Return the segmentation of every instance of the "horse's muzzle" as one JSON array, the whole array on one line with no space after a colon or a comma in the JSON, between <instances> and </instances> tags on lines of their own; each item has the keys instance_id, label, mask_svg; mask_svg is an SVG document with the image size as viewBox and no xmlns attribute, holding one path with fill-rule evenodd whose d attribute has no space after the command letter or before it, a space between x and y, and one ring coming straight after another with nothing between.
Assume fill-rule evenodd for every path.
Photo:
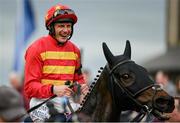
<instances>
[{"instance_id":1,"label":"horse's muzzle","mask_svg":"<svg viewBox=\"0 0 180 123\"><path fill-rule=\"evenodd\" d=\"M160 111L160 112L171 113L174 109L175 107L174 102L174 98L171 96L163 96L159 97L154 100L154 105L153 103L154 108Z\"/></svg>"}]
</instances>

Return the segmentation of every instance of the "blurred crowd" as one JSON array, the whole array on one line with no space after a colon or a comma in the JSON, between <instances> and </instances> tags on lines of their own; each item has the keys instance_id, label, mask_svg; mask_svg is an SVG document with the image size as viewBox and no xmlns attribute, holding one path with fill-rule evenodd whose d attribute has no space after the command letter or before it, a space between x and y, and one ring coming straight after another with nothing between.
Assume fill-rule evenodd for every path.
<instances>
[{"instance_id":1,"label":"blurred crowd","mask_svg":"<svg viewBox=\"0 0 180 123\"><path fill-rule=\"evenodd\" d=\"M22 96L13 88L11 88L7 86L0 86L0 101L1 99L0 106L0 122L18 122L24 120L22 119L26 114L26 112L24 107L23 104Z\"/></svg>"}]
</instances>

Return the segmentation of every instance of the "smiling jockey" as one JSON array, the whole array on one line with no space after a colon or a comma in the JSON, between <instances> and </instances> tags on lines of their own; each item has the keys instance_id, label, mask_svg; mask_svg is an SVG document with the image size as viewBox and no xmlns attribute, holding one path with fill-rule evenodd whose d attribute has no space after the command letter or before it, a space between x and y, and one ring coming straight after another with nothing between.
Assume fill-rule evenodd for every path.
<instances>
[{"instance_id":1,"label":"smiling jockey","mask_svg":"<svg viewBox=\"0 0 180 123\"><path fill-rule=\"evenodd\" d=\"M73 33L73 26L77 21L77 17L73 10L66 6L58 4L49 9L46 14L45 19L45 24L48 31L49 29L49 35L40 38L30 45L27 50L25 56L25 82L24 86L26 97L30 99L30 108L40 103L54 95L59 96L51 101L57 109L59 113L64 113L64 110L62 104L64 100L63 96L64 97L68 98L71 103L72 101L72 106L75 111L78 108L79 104L73 103L72 96L73 90L69 88L65 83L67 81L74 82L78 82L81 86L81 93L86 94L88 90L88 86L85 83L81 70L80 50L78 49L76 45L71 42L70 39ZM32 112L30 115L33 121L43 121L47 118L49 118L48 110L46 105L44 105ZM71 112L68 109L67 107L67 112Z\"/></svg>"}]
</instances>

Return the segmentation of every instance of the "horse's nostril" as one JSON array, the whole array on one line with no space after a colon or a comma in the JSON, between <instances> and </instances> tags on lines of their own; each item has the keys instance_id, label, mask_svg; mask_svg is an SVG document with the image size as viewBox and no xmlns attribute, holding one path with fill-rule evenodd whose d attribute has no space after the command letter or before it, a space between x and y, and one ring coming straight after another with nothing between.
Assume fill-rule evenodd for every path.
<instances>
[{"instance_id":1,"label":"horse's nostril","mask_svg":"<svg viewBox=\"0 0 180 123\"><path fill-rule=\"evenodd\" d=\"M162 97L164 96L157 98L155 101L155 107L164 112L164 111L167 112L168 111L169 112L171 110L173 110L169 108L172 107L173 107L174 103L174 101L173 97L170 96L166 97Z\"/></svg>"},{"instance_id":2,"label":"horse's nostril","mask_svg":"<svg viewBox=\"0 0 180 123\"><path fill-rule=\"evenodd\" d=\"M159 97L161 98L156 99L156 104L160 107L164 107L169 103L169 99L163 97Z\"/></svg>"}]
</instances>

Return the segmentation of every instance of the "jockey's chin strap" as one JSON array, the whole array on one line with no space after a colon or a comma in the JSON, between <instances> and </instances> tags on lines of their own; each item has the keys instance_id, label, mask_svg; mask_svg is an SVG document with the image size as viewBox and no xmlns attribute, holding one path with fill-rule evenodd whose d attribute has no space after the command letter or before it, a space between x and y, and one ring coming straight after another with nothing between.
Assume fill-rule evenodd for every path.
<instances>
[{"instance_id":1,"label":"jockey's chin strap","mask_svg":"<svg viewBox=\"0 0 180 123\"><path fill-rule=\"evenodd\" d=\"M152 98L152 102L154 98L157 91L161 90L161 89L160 85L154 84L152 84L140 90L134 95L125 87L124 86L122 83L118 83L117 80L118 79L114 76L113 71L119 66L125 63L130 62L134 62L130 60L126 60L124 61L123 61L114 66L111 70L107 64L107 67L106 68L108 69L109 73L110 76L113 81L110 83L112 84L112 82L113 82L119 87L120 87L123 92L126 93L127 96L141 109L139 114L133 119L129 122L139 122L143 119L146 114L150 115L149 114L153 111L153 106L143 105L137 100L134 98L137 94L138 95L144 91L152 87L152 88L154 91L153 97ZM114 94L111 95L114 96Z\"/></svg>"}]
</instances>

